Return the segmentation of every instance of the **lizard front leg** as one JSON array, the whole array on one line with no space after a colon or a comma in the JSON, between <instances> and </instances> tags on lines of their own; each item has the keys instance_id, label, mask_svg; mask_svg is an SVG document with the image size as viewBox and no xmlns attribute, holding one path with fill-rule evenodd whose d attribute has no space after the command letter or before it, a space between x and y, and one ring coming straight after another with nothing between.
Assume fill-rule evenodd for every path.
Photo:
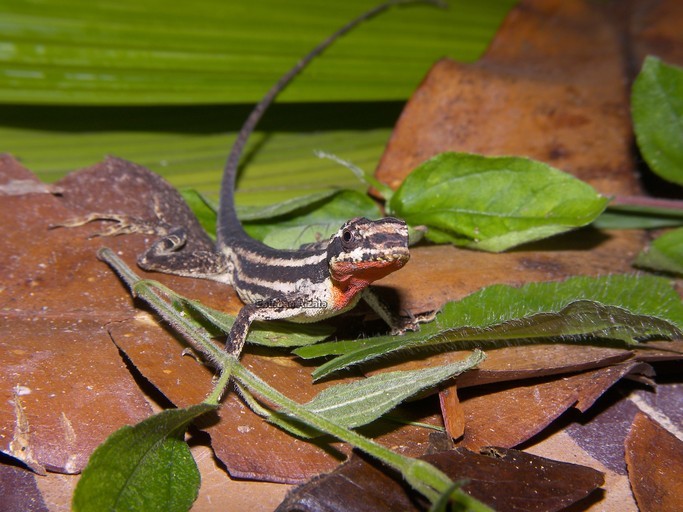
<instances>
[{"instance_id":1,"label":"lizard front leg","mask_svg":"<svg viewBox=\"0 0 683 512\"><path fill-rule=\"evenodd\" d=\"M281 307L265 307L261 305L251 304L245 304L239 312L229 333L225 348L226 351L238 359L244 346L251 325L254 321L284 319L291 317L293 313L291 308Z\"/></svg>"},{"instance_id":2,"label":"lizard front leg","mask_svg":"<svg viewBox=\"0 0 683 512\"><path fill-rule=\"evenodd\" d=\"M396 335L403 334L408 331L418 331L420 323L428 322L434 319L436 312L432 312L416 316L411 316L408 318L403 318L393 312L393 311L371 287L369 287L362 291L362 298L370 307L391 329L391 334Z\"/></svg>"}]
</instances>

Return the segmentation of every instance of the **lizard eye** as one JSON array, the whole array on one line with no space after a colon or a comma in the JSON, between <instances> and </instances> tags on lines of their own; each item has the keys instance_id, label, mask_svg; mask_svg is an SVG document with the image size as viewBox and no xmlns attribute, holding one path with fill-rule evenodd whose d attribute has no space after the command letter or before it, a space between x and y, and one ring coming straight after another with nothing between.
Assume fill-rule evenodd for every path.
<instances>
[{"instance_id":1,"label":"lizard eye","mask_svg":"<svg viewBox=\"0 0 683 512\"><path fill-rule=\"evenodd\" d=\"M342 234L342 241L346 243L348 243L352 241L354 237L353 238L353 233L349 230L344 230Z\"/></svg>"}]
</instances>

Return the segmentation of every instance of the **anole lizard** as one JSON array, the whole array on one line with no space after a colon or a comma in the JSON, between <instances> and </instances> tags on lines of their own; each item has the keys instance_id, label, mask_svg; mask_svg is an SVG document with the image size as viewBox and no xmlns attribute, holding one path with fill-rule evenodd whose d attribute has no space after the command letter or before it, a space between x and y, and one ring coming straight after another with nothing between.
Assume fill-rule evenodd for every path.
<instances>
[{"instance_id":1,"label":"anole lizard","mask_svg":"<svg viewBox=\"0 0 683 512\"><path fill-rule=\"evenodd\" d=\"M182 251L186 241L185 229L178 227L170 230L138 258L138 265L144 269L185 276L216 280L233 286L244 305L240 311L229 334L226 350L237 357L245 342L251 323L256 320L285 319L296 322L313 322L337 315L353 308L362 297L395 330L399 330L395 318L374 295L368 287L371 283L403 267L409 258L407 226L404 221L389 217L374 221L363 218L349 219L328 241L296 250L280 250L272 248L250 237L244 230L236 214L234 202L235 181L239 162L245 143L268 107L297 74L337 39L365 20L397 4L410 2L395 0L380 5L348 23L317 46L284 75L276 83L256 106L243 125L227 159L222 180L215 252L198 252ZM104 218L122 220L121 216L89 215L86 221Z\"/></svg>"}]
</instances>

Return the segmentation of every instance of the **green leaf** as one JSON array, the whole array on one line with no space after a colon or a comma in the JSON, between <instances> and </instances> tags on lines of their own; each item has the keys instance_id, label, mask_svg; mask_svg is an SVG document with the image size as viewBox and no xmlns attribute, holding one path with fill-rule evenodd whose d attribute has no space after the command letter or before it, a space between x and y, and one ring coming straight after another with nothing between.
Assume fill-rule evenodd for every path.
<instances>
[{"instance_id":1,"label":"green leaf","mask_svg":"<svg viewBox=\"0 0 683 512\"><path fill-rule=\"evenodd\" d=\"M663 63L660 59L650 56L645 59L642 70L634 82L631 99L632 115L637 142L643 156L653 171L663 178L683 186L683 69Z\"/></svg>"},{"instance_id":2,"label":"green leaf","mask_svg":"<svg viewBox=\"0 0 683 512\"><path fill-rule=\"evenodd\" d=\"M322 202L339 193L338 189L329 189L297 197L276 203L264 206L245 206L237 208L238 216L242 222L259 221L266 221L278 217L288 215L307 208Z\"/></svg>"},{"instance_id":3,"label":"green leaf","mask_svg":"<svg viewBox=\"0 0 683 512\"><path fill-rule=\"evenodd\" d=\"M0 3L0 103L129 105L241 103L256 102L278 78L321 40L348 21L377 4L377 0L356 0L312 4L306 1L263 0L258 2L207 0L200 3L166 2L159 0L120 0L114 3L81 1L35 3L12 0ZM325 59L318 59L283 96L284 101L356 101L406 99L433 62L447 53L464 60L474 60L486 47L488 40L514 1L502 0L495 2L465 3L447 11L424 5L400 6L359 26L326 52Z\"/></svg>"},{"instance_id":4,"label":"green leaf","mask_svg":"<svg viewBox=\"0 0 683 512\"><path fill-rule=\"evenodd\" d=\"M569 175L540 162L518 157L489 157L460 153L443 153L422 164L409 175L390 201L391 210L412 225L426 225L429 229L426 236L433 241L440 243L447 242L483 250L498 252L520 244L547 237L591 223L604 209L608 201L587 184Z\"/></svg>"},{"instance_id":5,"label":"green leaf","mask_svg":"<svg viewBox=\"0 0 683 512\"><path fill-rule=\"evenodd\" d=\"M376 4L376 0L360 0L312 5L306 0L252 2L209 0L200 4L184 3L167 4L158 0L123 0L112 5L82 0L41 5L15 0L0 3L0 102L4 102L0 124L1 149L15 155L43 180L53 181L70 171L92 165L109 153L144 165L166 177L174 186L216 195L223 165L234 136L252 107L282 74L316 44L346 21ZM345 168L313 157L314 148L332 152L367 169L375 167L405 100L435 60L447 54L464 61L473 61L483 52L514 0L497 0L493 2L467 3L446 11L424 6L400 7L365 23L344 37L297 78L269 112L246 149L248 168L240 177L236 200L239 205L263 205L332 187L363 189ZM82 106L91 105L153 105L149 108ZM183 106L159 107L160 102ZM54 107L79 104L79 108Z\"/></svg>"},{"instance_id":6,"label":"green leaf","mask_svg":"<svg viewBox=\"0 0 683 512\"><path fill-rule=\"evenodd\" d=\"M243 223L259 221L266 225L272 222L277 222L277 217L294 216L298 210L314 209L316 204L320 204L341 191L334 189L328 189L263 206L245 206L237 207L238 216ZM215 237L218 205L196 190L185 190L181 192L183 197L199 220L202 226L210 236Z\"/></svg>"},{"instance_id":7,"label":"green leaf","mask_svg":"<svg viewBox=\"0 0 683 512\"><path fill-rule=\"evenodd\" d=\"M485 359L484 353L476 349L467 359L446 365L409 371L384 372L352 383L336 385L323 390L303 407L330 420L341 426L352 428L368 424L392 409L405 400L421 391L431 388L444 381L475 367Z\"/></svg>"},{"instance_id":8,"label":"green leaf","mask_svg":"<svg viewBox=\"0 0 683 512\"><path fill-rule=\"evenodd\" d=\"M433 322L421 326L420 331L408 333L402 336L382 336L354 342L325 343L295 350L295 354L304 358L339 355L315 370L312 377L319 379L340 369L376 358L397 350L438 345L461 343L465 345L505 346L512 340L561 340L567 342L590 338L617 339L629 343L644 339L670 339L680 336L683 328L683 303L667 279L651 276L613 275L597 278L582 276L559 282L531 283L518 288L505 285L490 286L472 294L459 301L447 303Z\"/></svg>"},{"instance_id":9,"label":"green leaf","mask_svg":"<svg viewBox=\"0 0 683 512\"><path fill-rule=\"evenodd\" d=\"M322 151L316 151L315 153L319 158L323 158L331 160L349 169L359 181L367 187L374 187L382 200L387 202L393 194L393 190L388 186L374 177L374 174L367 170L364 170L351 162L343 159L333 154Z\"/></svg>"},{"instance_id":10,"label":"green leaf","mask_svg":"<svg viewBox=\"0 0 683 512\"><path fill-rule=\"evenodd\" d=\"M683 229L678 229L669 232L655 239L648 248L641 252L637 257L635 263L636 266L681 275L683 275Z\"/></svg>"},{"instance_id":11,"label":"green leaf","mask_svg":"<svg viewBox=\"0 0 683 512\"><path fill-rule=\"evenodd\" d=\"M245 229L249 235L275 248L295 249L305 244L315 243L329 238L338 231L342 224L352 217L362 216L374 219L381 217L381 211L375 202L365 194L350 190L343 190L323 200L300 209L290 215L284 216L276 222L272 220L244 222Z\"/></svg>"},{"instance_id":12,"label":"green leaf","mask_svg":"<svg viewBox=\"0 0 683 512\"><path fill-rule=\"evenodd\" d=\"M451 364L417 370L407 371L384 372L352 383L335 385L324 390L303 406L307 410L321 416L343 428L353 428L369 424L382 416L409 398L446 380L475 367L485 359L485 354L476 349L468 358ZM269 421L297 436L304 438L314 437L318 434L315 430L295 418L263 406L246 390L241 388L240 392L252 410Z\"/></svg>"},{"instance_id":13,"label":"green leaf","mask_svg":"<svg viewBox=\"0 0 683 512\"><path fill-rule=\"evenodd\" d=\"M109 153L142 164L166 177L177 188L189 187L216 197L223 164L233 139L252 107L282 74L317 43L346 21L376 4L376 0L356 0L312 6L307 0L248 2L239 0L168 4L157 0L124 0L111 4L79 0L41 5L15 0L0 3L0 102L4 102L0 123L1 149L15 155L43 180L53 181L70 171L92 165ZM339 41L295 81L269 112L245 151L249 168L240 176L237 204L262 205L333 187L361 189L356 179L338 165L312 157L314 148L333 152L365 168L375 168L403 103L435 59L447 54L464 61L473 61L483 52L514 0L497 0L493 2L471 2L446 11L423 6L399 7L362 25ZM152 108L83 106L85 105L152 105ZM176 107L158 107L159 103L172 103Z\"/></svg>"},{"instance_id":14,"label":"green leaf","mask_svg":"<svg viewBox=\"0 0 683 512\"><path fill-rule=\"evenodd\" d=\"M134 426L125 426L114 433L93 452L88 465L84 470L76 488L72 504L74 511L85 512L142 510L149 511L187 511L196 498L200 482L200 475L189 449L183 438L186 429L190 422L199 416L216 408L207 404L200 404L188 408L167 410L153 416Z\"/></svg>"}]
</instances>

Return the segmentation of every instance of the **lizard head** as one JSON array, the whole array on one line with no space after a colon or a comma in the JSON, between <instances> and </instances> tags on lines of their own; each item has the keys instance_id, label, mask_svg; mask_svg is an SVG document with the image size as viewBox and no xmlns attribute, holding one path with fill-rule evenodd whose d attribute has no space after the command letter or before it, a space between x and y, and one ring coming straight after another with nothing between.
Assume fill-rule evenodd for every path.
<instances>
[{"instance_id":1,"label":"lizard head","mask_svg":"<svg viewBox=\"0 0 683 512\"><path fill-rule=\"evenodd\" d=\"M369 284L403 267L409 258L408 241L408 231L405 222L395 218L389 217L374 221L364 218L355 218L345 223L329 241L327 259L332 280L343 288L363 288Z\"/></svg>"}]
</instances>

